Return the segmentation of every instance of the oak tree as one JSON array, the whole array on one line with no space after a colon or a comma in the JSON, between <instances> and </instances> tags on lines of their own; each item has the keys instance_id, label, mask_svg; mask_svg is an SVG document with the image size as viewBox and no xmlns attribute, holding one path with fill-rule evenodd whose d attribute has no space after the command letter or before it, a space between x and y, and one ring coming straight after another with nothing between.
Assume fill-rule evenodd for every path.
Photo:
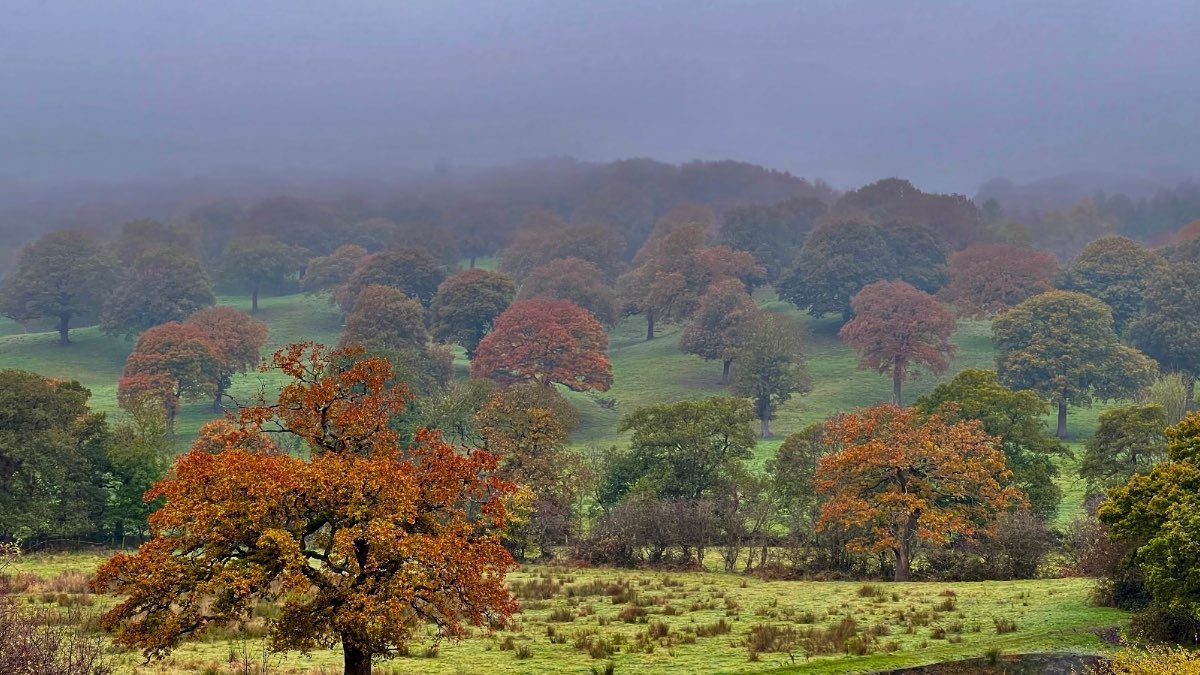
<instances>
[{"instance_id":1,"label":"oak tree","mask_svg":"<svg viewBox=\"0 0 1200 675\"><path fill-rule=\"evenodd\" d=\"M612 369L607 355L608 337L599 322L587 311L567 300L535 299L515 302L496 319L494 328L480 343L470 367L471 376L488 378L503 384L533 381L549 387L556 382L576 391L606 390L612 385Z\"/></svg>"},{"instance_id":2,"label":"oak tree","mask_svg":"<svg viewBox=\"0 0 1200 675\"><path fill-rule=\"evenodd\" d=\"M721 241L735 249L749 252L765 269L767 278L773 281L778 279L782 273L788 270L803 245L806 236L817 219L826 212L828 207L819 199L809 196L798 196L786 201L773 204L754 204L734 208L727 212L718 229Z\"/></svg>"},{"instance_id":3,"label":"oak tree","mask_svg":"<svg viewBox=\"0 0 1200 675\"><path fill-rule=\"evenodd\" d=\"M142 650L148 658L161 658L178 646L182 637L222 624L246 620L260 601L278 603L281 616L269 624L270 645L279 650L342 646L346 675L369 675L373 659L395 653L432 623L439 637L463 636L468 625L502 625L516 608L503 580L514 561L498 540L507 520L505 503L514 486L493 476L497 459L485 451L458 452L432 431L424 431L406 448L388 421L402 412L408 393L402 386L388 386L392 374L386 361L304 345L293 345L275 354L273 367L291 379L273 403L262 398L236 414L236 432L222 434L223 450L216 453L194 450L177 458L172 474L147 494L165 502L149 519L153 538L132 555L119 553L98 569L92 587L123 596L101 619L104 627L120 630L115 642ZM305 446L309 460L255 448L252 438L265 433L289 437Z\"/></svg>"},{"instance_id":4,"label":"oak tree","mask_svg":"<svg viewBox=\"0 0 1200 675\"><path fill-rule=\"evenodd\" d=\"M461 345L472 359L479 343L492 327L494 321L513 301L516 291L513 281L503 274L476 268L472 268L453 274L441 283L431 305L431 319L434 335L437 339Z\"/></svg>"},{"instance_id":5,"label":"oak tree","mask_svg":"<svg viewBox=\"0 0 1200 675\"><path fill-rule=\"evenodd\" d=\"M173 433L175 420L181 401L213 395L223 375L216 349L201 326L171 322L148 329L139 336L134 349L128 356L122 377L118 383L118 402L125 406L146 395L156 396L166 410L168 432Z\"/></svg>"},{"instance_id":6,"label":"oak tree","mask_svg":"<svg viewBox=\"0 0 1200 675\"><path fill-rule=\"evenodd\" d=\"M736 398L718 397L700 400L690 400L642 407L622 419L620 432L631 432L629 451L612 462L604 479L600 496L602 504L613 505L629 494L666 499L697 499L725 487L738 471L742 462L751 457L756 441L751 423L756 416L748 400Z\"/></svg>"},{"instance_id":7,"label":"oak tree","mask_svg":"<svg viewBox=\"0 0 1200 675\"><path fill-rule=\"evenodd\" d=\"M681 336L680 349L687 353L694 354L708 360L721 360L723 365L721 380L722 385L728 384L730 369L736 348L741 344L743 333L747 325L759 315L759 310L742 282L736 279L728 278L713 284L700 299L698 309Z\"/></svg>"},{"instance_id":8,"label":"oak tree","mask_svg":"<svg viewBox=\"0 0 1200 675\"><path fill-rule=\"evenodd\" d=\"M251 313L257 313L259 296L263 284L278 283L296 274L306 257L303 250L268 236L257 236L235 239L227 244L220 261L221 274L224 278L235 281L251 293Z\"/></svg>"},{"instance_id":9,"label":"oak tree","mask_svg":"<svg viewBox=\"0 0 1200 675\"><path fill-rule=\"evenodd\" d=\"M1113 328L1111 312L1103 302L1085 294L1063 291L1051 291L1028 299L996 318L992 325L993 341L996 347L997 372L1001 381L1014 388L1034 390L1058 407L1057 437L1065 438L1068 405L1089 406L1094 399L1107 400L1131 396L1153 381L1157 371L1155 362L1135 349L1121 344Z\"/></svg>"},{"instance_id":10,"label":"oak tree","mask_svg":"<svg viewBox=\"0 0 1200 675\"><path fill-rule=\"evenodd\" d=\"M1154 252L1127 238L1113 236L1096 240L1088 244L1067 269L1064 277L1063 288L1088 294L1105 302L1112 310L1115 330L1123 336L1128 325L1142 309L1146 288L1151 278L1165 266L1165 261Z\"/></svg>"},{"instance_id":11,"label":"oak tree","mask_svg":"<svg viewBox=\"0 0 1200 675\"><path fill-rule=\"evenodd\" d=\"M822 223L810 233L791 270L783 275L776 287L780 296L817 318L830 313L841 315L845 322L852 317L851 298L867 285L878 281L898 278L899 265L883 230L873 223L861 220L832 219Z\"/></svg>"},{"instance_id":12,"label":"oak tree","mask_svg":"<svg viewBox=\"0 0 1200 675\"><path fill-rule=\"evenodd\" d=\"M1022 500L1018 490L1003 485L1008 476L1003 454L977 421L949 423L937 415L922 417L915 409L884 405L834 418L826 423L826 443L841 449L820 459L815 476L815 487L825 496L817 528L844 527L856 533L851 541L852 549L893 555L895 581L909 580L914 551L919 542L943 546L958 538L973 538L986 533L998 512Z\"/></svg>"},{"instance_id":13,"label":"oak tree","mask_svg":"<svg viewBox=\"0 0 1200 675\"><path fill-rule=\"evenodd\" d=\"M363 258L347 282L338 289L337 301L344 314L348 315L362 290L371 285L381 285L396 288L417 299L425 306L429 305L446 275L442 267L428 253L414 249L402 249L376 253Z\"/></svg>"},{"instance_id":14,"label":"oak tree","mask_svg":"<svg viewBox=\"0 0 1200 675\"><path fill-rule=\"evenodd\" d=\"M197 259L179 248L150 250L136 260L105 305L102 321L104 331L113 335L123 335L128 338L159 324L182 321L199 309L216 304L209 280Z\"/></svg>"},{"instance_id":15,"label":"oak tree","mask_svg":"<svg viewBox=\"0 0 1200 675\"><path fill-rule=\"evenodd\" d=\"M555 298L569 300L592 313L602 324L613 325L617 318L616 296L611 288L605 284L600 272L593 263L577 258L569 257L553 260L530 271L521 285L517 300L525 300L533 298Z\"/></svg>"},{"instance_id":16,"label":"oak tree","mask_svg":"<svg viewBox=\"0 0 1200 675\"><path fill-rule=\"evenodd\" d=\"M98 316L101 308L116 284L117 272L115 262L108 257L99 243L89 235L80 232L59 231L46 234L23 250L13 271L0 282L0 313L18 322L44 317L53 318L56 322L60 345L69 344L69 331L73 320L82 315Z\"/></svg>"},{"instance_id":17,"label":"oak tree","mask_svg":"<svg viewBox=\"0 0 1200 675\"><path fill-rule=\"evenodd\" d=\"M352 244L341 245L328 255L311 258L306 266L301 279L301 286L307 294L331 293L337 288L348 281L354 271L368 252L364 247ZM329 300L333 301L332 294Z\"/></svg>"},{"instance_id":18,"label":"oak tree","mask_svg":"<svg viewBox=\"0 0 1200 675\"><path fill-rule=\"evenodd\" d=\"M423 349L430 340L426 326L424 309L420 302L396 288L380 285L369 285L363 289L353 303L353 310L347 315L341 339L341 345L360 344L369 350L390 351L406 349Z\"/></svg>"},{"instance_id":19,"label":"oak tree","mask_svg":"<svg viewBox=\"0 0 1200 675\"><path fill-rule=\"evenodd\" d=\"M1051 253L1028 248L1001 244L979 244L950 255L948 269L949 283L941 292L942 299L954 305L960 316L977 318L999 314L1028 298L1053 289L1057 272L1057 262Z\"/></svg>"},{"instance_id":20,"label":"oak tree","mask_svg":"<svg viewBox=\"0 0 1200 675\"><path fill-rule=\"evenodd\" d=\"M230 386L233 374L243 373L259 365L261 351L266 342L268 331L266 324L235 308L224 306L214 306L197 311L186 320L185 324L199 328L205 337L217 360L216 379L213 383L213 411L220 411L226 390Z\"/></svg>"},{"instance_id":21,"label":"oak tree","mask_svg":"<svg viewBox=\"0 0 1200 675\"><path fill-rule=\"evenodd\" d=\"M1165 412L1161 405L1148 404L1126 406L1105 411L1099 417L1096 432L1086 445L1084 457L1079 469L1079 475L1086 480L1089 494L1100 494L1113 487L1124 484L1136 473L1145 474L1166 455L1167 443L1165 432L1167 425Z\"/></svg>"},{"instance_id":22,"label":"oak tree","mask_svg":"<svg viewBox=\"0 0 1200 675\"><path fill-rule=\"evenodd\" d=\"M811 388L811 381L806 372L801 330L796 323L778 314L763 313L746 326L739 344L732 353L733 361L731 387L732 393L750 398L753 403L755 415L760 422L760 436L767 439L771 436L769 423L780 405L791 399L792 395L807 393Z\"/></svg>"},{"instance_id":23,"label":"oak tree","mask_svg":"<svg viewBox=\"0 0 1200 675\"><path fill-rule=\"evenodd\" d=\"M881 281L865 286L852 300L854 318L840 329L839 336L860 354L859 367L890 374L893 382L893 405L901 406L901 388L903 380L914 377L918 372L915 367L923 367L933 374L945 373L956 350L949 338L956 328L955 316L934 297L904 282Z\"/></svg>"},{"instance_id":24,"label":"oak tree","mask_svg":"<svg viewBox=\"0 0 1200 675\"><path fill-rule=\"evenodd\" d=\"M1157 360L1165 371L1182 373L1187 387L1187 404L1190 410L1194 405L1195 380L1200 374L1200 262L1194 260L1189 262L1173 262L1151 276L1145 290L1143 310L1131 324L1128 332L1131 343Z\"/></svg>"},{"instance_id":25,"label":"oak tree","mask_svg":"<svg viewBox=\"0 0 1200 675\"><path fill-rule=\"evenodd\" d=\"M1055 458L1071 456L1067 447L1047 430L1043 419L1050 411L1050 405L1033 390L1014 391L1000 382L994 370L965 369L915 402L915 408L927 415L938 414L949 423L978 419L985 433L996 438L1005 455L1006 466L1013 473L1008 482L1026 495L1032 511L1044 520L1055 515L1063 493L1055 481L1059 473Z\"/></svg>"}]
</instances>

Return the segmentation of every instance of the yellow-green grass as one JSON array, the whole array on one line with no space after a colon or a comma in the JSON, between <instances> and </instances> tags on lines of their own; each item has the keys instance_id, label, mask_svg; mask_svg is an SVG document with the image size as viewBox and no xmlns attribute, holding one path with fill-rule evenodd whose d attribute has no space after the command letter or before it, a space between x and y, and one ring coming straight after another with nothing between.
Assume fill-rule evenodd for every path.
<instances>
[{"instance_id":1,"label":"yellow-green grass","mask_svg":"<svg viewBox=\"0 0 1200 675\"><path fill-rule=\"evenodd\" d=\"M380 673L585 673L612 660L618 673L688 672L693 673L765 672L787 667L787 672L848 673L984 656L992 648L1007 653L1062 651L1104 653L1110 650L1092 631L1125 624L1125 613L1089 604L1093 581L1080 579L970 583L889 583L766 581L719 573L683 573L530 567L511 574L508 581L521 598L523 608L512 627L491 633L479 629L462 641L440 643L436 658L423 656L431 642L425 638L410 645L411 656L384 663ZM111 656L121 673L188 673L223 667L248 639L252 649L261 643L263 620L258 617L244 631L222 630L187 642L164 662L142 665L139 654L114 649ZM97 612L112 605L115 599L63 592L65 583L77 586L80 573L89 574L101 558L92 554L29 556L10 571L27 575L22 597L30 604L81 605ZM855 634L869 646L865 655L806 655L803 638L793 649L795 667L785 653L764 651L752 662L746 639L754 626L766 624L799 632L832 627L847 617L856 621ZM339 673L341 654L334 649L275 656L273 673ZM591 632L593 644L615 645L615 653L596 659L574 643ZM729 631L706 637L701 630L722 621L728 623ZM996 629L996 619L1014 622L1017 630L1001 634ZM521 659L505 643L529 649L530 657ZM666 636L648 637L653 626Z\"/></svg>"}]
</instances>

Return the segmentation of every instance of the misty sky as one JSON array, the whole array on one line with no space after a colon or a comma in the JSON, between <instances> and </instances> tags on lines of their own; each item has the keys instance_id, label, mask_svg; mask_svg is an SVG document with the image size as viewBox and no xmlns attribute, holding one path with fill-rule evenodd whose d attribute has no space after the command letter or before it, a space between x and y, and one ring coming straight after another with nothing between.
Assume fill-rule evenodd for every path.
<instances>
[{"instance_id":1,"label":"misty sky","mask_svg":"<svg viewBox=\"0 0 1200 675\"><path fill-rule=\"evenodd\" d=\"M0 179L20 183L69 178L133 178L153 173L210 174L233 166L298 171L430 166L442 157L461 164L488 164L555 154L599 161L641 155L667 160L737 158L851 186L892 174L910 177L922 187L972 193L982 180L999 175L1025 180L1071 171L1196 173L1200 160L1200 2L1035 1L881 2L432 1L166 0L7 0L0 4Z\"/></svg>"}]
</instances>

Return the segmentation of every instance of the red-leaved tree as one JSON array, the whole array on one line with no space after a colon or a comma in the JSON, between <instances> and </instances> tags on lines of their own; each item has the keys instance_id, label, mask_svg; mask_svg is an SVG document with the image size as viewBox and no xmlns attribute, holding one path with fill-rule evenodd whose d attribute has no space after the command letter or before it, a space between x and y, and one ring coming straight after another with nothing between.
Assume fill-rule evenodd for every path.
<instances>
[{"instance_id":1,"label":"red-leaved tree","mask_svg":"<svg viewBox=\"0 0 1200 675\"><path fill-rule=\"evenodd\" d=\"M118 402L123 405L142 395L153 395L160 399L166 411L168 430L173 433L175 416L182 401L212 395L221 376L220 362L212 342L199 326L170 322L149 329L141 334L127 360L122 378L118 381Z\"/></svg>"},{"instance_id":2,"label":"red-leaved tree","mask_svg":"<svg viewBox=\"0 0 1200 675\"><path fill-rule=\"evenodd\" d=\"M1055 257L1049 252L1023 247L1000 244L979 244L952 254L948 264L949 283L941 292L942 298L955 306L960 316L978 318L1000 313L1030 297L1053 289L1058 267Z\"/></svg>"},{"instance_id":3,"label":"red-leaved tree","mask_svg":"<svg viewBox=\"0 0 1200 675\"><path fill-rule=\"evenodd\" d=\"M226 391L231 383L232 376L258 366L261 358L260 353L267 339L268 331L266 324L239 310L226 306L214 306L197 311L188 318L184 325L198 327L207 339L217 361L216 379L213 383L214 394L213 411L219 411Z\"/></svg>"},{"instance_id":4,"label":"red-leaved tree","mask_svg":"<svg viewBox=\"0 0 1200 675\"><path fill-rule=\"evenodd\" d=\"M881 281L866 286L852 299L853 319L841 328L839 335L861 355L859 367L892 374L893 383L893 403L900 406L902 381L918 374L913 366L922 366L936 375L946 371L956 348L949 340L956 326L955 316L937 299L905 282Z\"/></svg>"},{"instance_id":5,"label":"red-leaved tree","mask_svg":"<svg viewBox=\"0 0 1200 675\"><path fill-rule=\"evenodd\" d=\"M591 313L566 300L539 298L515 302L496 319L493 330L481 341L471 364L470 372L473 377L489 378L504 384L535 381L545 386L558 383L576 391L606 390L612 385L612 368L607 356L608 338L602 326Z\"/></svg>"}]
</instances>

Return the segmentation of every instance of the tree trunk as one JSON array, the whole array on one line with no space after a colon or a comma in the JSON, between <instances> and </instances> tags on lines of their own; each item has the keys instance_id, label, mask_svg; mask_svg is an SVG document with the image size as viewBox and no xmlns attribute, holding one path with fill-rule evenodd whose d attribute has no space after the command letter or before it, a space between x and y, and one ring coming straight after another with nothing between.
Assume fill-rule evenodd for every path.
<instances>
[{"instance_id":1,"label":"tree trunk","mask_svg":"<svg viewBox=\"0 0 1200 675\"><path fill-rule=\"evenodd\" d=\"M476 266L476 262L477 256L473 255L471 255L469 259L469 268L473 270Z\"/></svg>"},{"instance_id":2,"label":"tree trunk","mask_svg":"<svg viewBox=\"0 0 1200 675\"><path fill-rule=\"evenodd\" d=\"M646 312L647 326L646 339L647 341L655 339L655 319L652 312Z\"/></svg>"},{"instance_id":3,"label":"tree trunk","mask_svg":"<svg viewBox=\"0 0 1200 675\"><path fill-rule=\"evenodd\" d=\"M901 395L903 375L903 370L901 364L896 364L893 368L893 404L898 407L902 405L902 395Z\"/></svg>"},{"instance_id":4,"label":"tree trunk","mask_svg":"<svg viewBox=\"0 0 1200 675\"><path fill-rule=\"evenodd\" d=\"M218 386L215 392L212 407L212 412L222 412L222 402L225 391L223 386Z\"/></svg>"},{"instance_id":5,"label":"tree trunk","mask_svg":"<svg viewBox=\"0 0 1200 675\"><path fill-rule=\"evenodd\" d=\"M252 295L251 297L252 301L251 314L257 313L258 309L258 301L260 286L259 282L254 282L252 289Z\"/></svg>"},{"instance_id":6,"label":"tree trunk","mask_svg":"<svg viewBox=\"0 0 1200 675\"><path fill-rule=\"evenodd\" d=\"M347 643L345 637L343 637L344 665L344 675L371 675L372 671L372 664L371 655L367 652Z\"/></svg>"},{"instance_id":7,"label":"tree trunk","mask_svg":"<svg viewBox=\"0 0 1200 675\"><path fill-rule=\"evenodd\" d=\"M760 438L766 439L771 437L771 432L769 426L769 419L766 415L760 418Z\"/></svg>"},{"instance_id":8,"label":"tree trunk","mask_svg":"<svg viewBox=\"0 0 1200 675\"><path fill-rule=\"evenodd\" d=\"M899 582L909 581L910 577L911 560L910 557L909 544L906 542L902 542L895 550L896 562L896 566L894 574L894 581Z\"/></svg>"},{"instance_id":9,"label":"tree trunk","mask_svg":"<svg viewBox=\"0 0 1200 675\"><path fill-rule=\"evenodd\" d=\"M58 323L59 343L61 345L66 345L70 344L69 335L69 330L70 314L60 314Z\"/></svg>"},{"instance_id":10,"label":"tree trunk","mask_svg":"<svg viewBox=\"0 0 1200 675\"><path fill-rule=\"evenodd\" d=\"M721 385L728 385L729 381L729 377L731 366L732 361L729 359L725 359L723 362L723 368L721 380Z\"/></svg>"},{"instance_id":11,"label":"tree trunk","mask_svg":"<svg viewBox=\"0 0 1200 675\"><path fill-rule=\"evenodd\" d=\"M1067 404L1065 399L1060 399L1058 403L1058 411L1056 436L1060 439L1065 439L1067 436Z\"/></svg>"}]
</instances>

